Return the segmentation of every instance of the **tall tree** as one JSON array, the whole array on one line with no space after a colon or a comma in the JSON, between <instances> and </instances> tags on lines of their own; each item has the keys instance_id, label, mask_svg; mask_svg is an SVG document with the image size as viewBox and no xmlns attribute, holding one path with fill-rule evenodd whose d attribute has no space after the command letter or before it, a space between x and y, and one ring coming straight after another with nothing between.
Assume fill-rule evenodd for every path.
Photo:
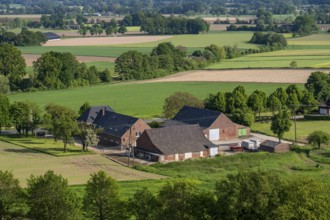
<instances>
[{"instance_id":1,"label":"tall tree","mask_svg":"<svg viewBox=\"0 0 330 220\"><path fill-rule=\"evenodd\" d=\"M267 108L271 110L274 117L276 111L278 111L282 108L282 104L280 100L276 97L274 93L270 95L267 99Z\"/></svg>"},{"instance_id":2,"label":"tall tree","mask_svg":"<svg viewBox=\"0 0 330 220\"><path fill-rule=\"evenodd\" d=\"M123 209L125 208L120 198L118 190L118 186L115 180L110 177L103 171L99 171L99 172L92 174L90 180L88 180L86 187L86 192L84 198L83 204L86 214L89 218L98 220L115 219L126 219L126 211Z\"/></svg>"},{"instance_id":3,"label":"tall tree","mask_svg":"<svg viewBox=\"0 0 330 220\"><path fill-rule=\"evenodd\" d=\"M209 94L209 96L204 100L204 104L206 109L215 110L223 112L227 111L226 110L226 102L225 95L221 92L216 93L218 94Z\"/></svg>"},{"instance_id":4,"label":"tall tree","mask_svg":"<svg viewBox=\"0 0 330 220\"><path fill-rule=\"evenodd\" d=\"M94 146L98 144L99 140L97 133L97 131L93 126L83 122L79 122L81 123L78 123L78 136L80 139L82 143L83 151L87 151L89 145L90 146Z\"/></svg>"},{"instance_id":5,"label":"tall tree","mask_svg":"<svg viewBox=\"0 0 330 220\"><path fill-rule=\"evenodd\" d=\"M25 61L22 55L21 56L21 51L10 44L1 44L0 47L0 75L2 75L6 76L9 80L11 84L11 86L16 84L17 85L22 78L26 75L25 68L26 66Z\"/></svg>"},{"instance_id":6,"label":"tall tree","mask_svg":"<svg viewBox=\"0 0 330 220\"><path fill-rule=\"evenodd\" d=\"M196 207L192 207L193 197L196 191L196 186L194 182L190 180L181 179L177 179L171 182L167 182L159 191L158 199L161 203L160 211L157 219L163 220L167 219L180 220L193 219L192 210Z\"/></svg>"},{"instance_id":7,"label":"tall tree","mask_svg":"<svg viewBox=\"0 0 330 220\"><path fill-rule=\"evenodd\" d=\"M264 110L266 103L266 95L263 91L257 90L255 90L249 97L247 103L249 108L250 107L254 112L256 117L256 115L257 114L258 112L260 117L260 113Z\"/></svg>"},{"instance_id":8,"label":"tall tree","mask_svg":"<svg viewBox=\"0 0 330 220\"><path fill-rule=\"evenodd\" d=\"M29 218L36 220L44 220L46 219L51 220L66 219L68 220L81 219L80 212L80 205L78 197L69 189L68 185L68 181L60 175L56 175L53 171L47 171L44 175L40 176L31 176L27 181L27 188L29 211Z\"/></svg>"},{"instance_id":9,"label":"tall tree","mask_svg":"<svg viewBox=\"0 0 330 220\"><path fill-rule=\"evenodd\" d=\"M17 131L19 135L20 135L23 130L24 133L24 130L27 136L27 134L30 121L30 109L29 105L25 102L14 102L10 107L10 112L11 122L14 124Z\"/></svg>"},{"instance_id":10,"label":"tall tree","mask_svg":"<svg viewBox=\"0 0 330 220\"><path fill-rule=\"evenodd\" d=\"M326 145L330 143L330 135L327 133L323 131L319 130L317 130L308 135L307 139L308 143L313 145L317 145L317 146L319 150L319 154L320 152L321 146L322 144Z\"/></svg>"},{"instance_id":11,"label":"tall tree","mask_svg":"<svg viewBox=\"0 0 330 220\"><path fill-rule=\"evenodd\" d=\"M10 92L10 88L9 79L5 76L0 74L0 94L8 94Z\"/></svg>"},{"instance_id":12,"label":"tall tree","mask_svg":"<svg viewBox=\"0 0 330 220\"><path fill-rule=\"evenodd\" d=\"M278 114L274 115L272 119L271 125L271 129L275 135L276 134L278 137L280 143L283 137L284 133L290 130L291 124L290 119L290 115L288 111L284 109L279 111Z\"/></svg>"},{"instance_id":13,"label":"tall tree","mask_svg":"<svg viewBox=\"0 0 330 220\"><path fill-rule=\"evenodd\" d=\"M13 174L11 172L5 171L4 172L0 170L0 220L12 219L16 219L21 218L25 215L24 211L26 208L26 204L25 204L23 191L19 185L19 181L18 180L14 178Z\"/></svg>"},{"instance_id":14,"label":"tall tree","mask_svg":"<svg viewBox=\"0 0 330 220\"><path fill-rule=\"evenodd\" d=\"M10 120L10 108L9 99L4 95L0 94L0 135L1 133L1 129L9 124Z\"/></svg>"},{"instance_id":15,"label":"tall tree","mask_svg":"<svg viewBox=\"0 0 330 220\"><path fill-rule=\"evenodd\" d=\"M244 86L239 86L235 88L232 93L232 97L234 102L234 107L237 108L243 109L243 108L247 107L247 97Z\"/></svg>"},{"instance_id":16,"label":"tall tree","mask_svg":"<svg viewBox=\"0 0 330 220\"><path fill-rule=\"evenodd\" d=\"M47 123L48 127L54 135L55 139L59 139L60 137L63 141L64 147L64 152L66 152L67 144L72 143L73 141L73 136L78 133L78 124L76 120L77 116L76 112L75 112L71 109L64 106L57 105L53 104L50 104L46 106L46 111L47 113L45 122Z\"/></svg>"},{"instance_id":17,"label":"tall tree","mask_svg":"<svg viewBox=\"0 0 330 220\"><path fill-rule=\"evenodd\" d=\"M130 207L130 210L137 220L152 220L156 218L155 214L156 214L160 204L155 195L150 192L147 188L143 188L138 190L137 190L133 197L129 199L128 203L128 207Z\"/></svg>"},{"instance_id":18,"label":"tall tree","mask_svg":"<svg viewBox=\"0 0 330 220\"><path fill-rule=\"evenodd\" d=\"M288 95L285 90L281 87L279 88L277 88L273 94L274 94L274 96L278 98L281 102L282 106L285 106L288 98Z\"/></svg>"},{"instance_id":19,"label":"tall tree","mask_svg":"<svg viewBox=\"0 0 330 220\"><path fill-rule=\"evenodd\" d=\"M319 71L311 73L311 74L307 80L307 82L305 85L306 89L311 92L313 93L315 99L316 99L322 102L323 101L328 101L326 100L330 98L330 74L329 74L322 72Z\"/></svg>"},{"instance_id":20,"label":"tall tree","mask_svg":"<svg viewBox=\"0 0 330 220\"><path fill-rule=\"evenodd\" d=\"M279 177L273 173L268 173L260 171L255 171L251 172L240 172L237 174L229 174L226 179L221 181L216 184L216 189L215 194L217 198L214 209L215 215L215 219L271 219L273 211L278 206L278 195L281 184Z\"/></svg>"},{"instance_id":21,"label":"tall tree","mask_svg":"<svg viewBox=\"0 0 330 220\"><path fill-rule=\"evenodd\" d=\"M191 94L186 92L175 92L170 96L165 99L165 102L163 107L163 111L164 117L169 118L173 118L178 111L185 105L195 107L203 108L203 102Z\"/></svg>"}]
</instances>

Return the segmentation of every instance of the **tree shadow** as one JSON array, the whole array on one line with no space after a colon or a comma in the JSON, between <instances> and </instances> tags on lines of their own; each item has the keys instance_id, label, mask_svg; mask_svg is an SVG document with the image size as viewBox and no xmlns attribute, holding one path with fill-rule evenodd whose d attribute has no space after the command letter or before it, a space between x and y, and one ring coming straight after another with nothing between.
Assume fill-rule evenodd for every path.
<instances>
[{"instance_id":1,"label":"tree shadow","mask_svg":"<svg viewBox=\"0 0 330 220\"><path fill-rule=\"evenodd\" d=\"M14 153L36 153L40 154L44 153L36 150L26 148L22 148L20 149L6 149L3 151Z\"/></svg>"}]
</instances>

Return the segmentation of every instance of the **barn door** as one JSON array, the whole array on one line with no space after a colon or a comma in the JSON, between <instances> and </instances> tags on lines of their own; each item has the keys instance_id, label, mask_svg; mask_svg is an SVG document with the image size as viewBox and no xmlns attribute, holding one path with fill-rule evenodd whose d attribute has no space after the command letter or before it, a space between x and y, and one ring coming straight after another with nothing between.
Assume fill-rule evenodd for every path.
<instances>
[{"instance_id":1,"label":"barn door","mask_svg":"<svg viewBox=\"0 0 330 220\"><path fill-rule=\"evenodd\" d=\"M219 129L210 129L209 132L209 140L219 140L220 138Z\"/></svg>"}]
</instances>

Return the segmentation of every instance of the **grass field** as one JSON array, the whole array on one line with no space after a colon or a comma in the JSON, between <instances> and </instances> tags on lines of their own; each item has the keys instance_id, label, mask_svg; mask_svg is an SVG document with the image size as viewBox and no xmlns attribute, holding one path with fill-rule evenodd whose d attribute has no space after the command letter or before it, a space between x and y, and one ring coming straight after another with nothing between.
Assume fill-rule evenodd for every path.
<instances>
[{"instance_id":1,"label":"grass field","mask_svg":"<svg viewBox=\"0 0 330 220\"><path fill-rule=\"evenodd\" d=\"M205 99L209 93L215 93L220 91L225 92L231 91L239 85L244 85L245 88L248 94L252 93L256 88L264 91L268 94L272 93L277 87L287 87L289 84L257 83L240 83L196 82L176 82L142 83L133 83L106 84L95 86L78 88L52 91L48 91L29 93L20 93L8 96L11 102L27 100L38 103L42 107L50 103L54 103L68 106L78 111L79 107L87 100L91 105L109 105L118 112L134 116L146 118L159 117L162 113L162 108L165 98L177 91L182 91L189 92L201 99ZM298 85L301 87L304 85Z\"/></svg>"},{"instance_id":2,"label":"grass field","mask_svg":"<svg viewBox=\"0 0 330 220\"><path fill-rule=\"evenodd\" d=\"M114 74L115 64L114 62L98 61L100 62L85 62L85 63L88 67L92 66L96 66L98 70L98 71L102 71L106 69L106 68L110 70L112 74Z\"/></svg>"},{"instance_id":3,"label":"grass field","mask_svg":"<svg viewBox=\"0 0 330 220\"><path fill-rule=\"evenodd\" d=\"M22 186L26 186L26 179L30 177L30 175L43 175L47 170L52 170L56 173L59 174L68 179L70 185L85 184L90 177L90 174L103 169L107 174L116 179L122 181L157 179L164 177L154 174L142 172L125 167L114 162L99 154L81 155L61 157L55 157L41 152L0 141L0 159L1 163L0 168L2 170L7 170L12 172L16 178L18 178Z\"/></svg>"},{"instance_id":4,"label":"grass field","mask_svg":"<svg viewBox=\"0 0 330 220\"><path fill-rule=\"evenodd\" d=\"M55 156L69 156L85 154L92 154L93 152L91 151L87 152L83 152L80 147L73 146L71 145L67 145L67 152L64 152L64 146L62 141L56 141L56 142L52 139L41 138L37 138L29 136L29 137L14 135L11 135L7 136L0 136L0 140L14 144L23 147L42 152Z\"/></svg>"},{"instance_id":5,"label":"grass field","mask_svg":"<svg viewBox=\"0 0 330 220\"><path fill-rule=\"evenodd\" d=\"M297 141L304 142L306 142L306 139L308 135L312 132L316 130L322 130L328 132L330 135L330 122L328 121L311 121L297 120ZM252 130L255 131L269 135L273 136L277 136L270 130L270 122L265 122L263 123L254 123L251 127ZM290 131L284 134L284 139L294 141L295 136L294 131L294 124L292 121L292 127L291 125Z\"/></svg>"},{"instance_id":6,"label":"grass field","mask_svg":"<svg viewBox=\"0 0 330 220\"><path fill-rule=\"evenodd\" d=\"M299 68L330 68L330 35L325 33L320 33L322 34L317 34L300 38L294 38L288 39L288 47L286 50L282 50L273 52L254 54L224 61L207 67L207 69L226 69L249 68L289 68L292 61L296 61Z\"/></svg>"}]
</instances>

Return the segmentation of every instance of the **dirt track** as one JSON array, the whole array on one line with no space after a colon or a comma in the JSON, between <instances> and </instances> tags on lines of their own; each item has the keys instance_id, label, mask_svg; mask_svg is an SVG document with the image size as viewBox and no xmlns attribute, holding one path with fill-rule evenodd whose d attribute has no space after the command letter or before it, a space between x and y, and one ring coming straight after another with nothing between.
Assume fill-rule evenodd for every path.
<instances>
[{"instance_id":1,"label":"dirt track","mask_svg":"<svg viewBox=\"0 0 330 220\"><path fill-rule=\"evenodd\" d=\"M104 45L110 45L131 44L151 42L152 42L170 38L173 36L118 36L116 37L94 37L76 38L72 38L61 40L57 40L49 41L45 44L42 46L83 46Z\"/></svg>"},{"instance_id":2,"label":"dirt track","mask_svg":"<svg viewBox=\"0 0 330 220\"><path fill-rule=\"evenodd\" d=\"M310 74L315 71L318 71L318 69L240 69L236 70L202 70L190 71L181 73L158 79L143 81L146 82L192 82L196 81L213 82L249 82L272 83L306 83L307 80ZM330 69L324 69L320 71L329 72Z\"/></svg>"},{"instance_id":3,"label":"dirt track","mask_svg":"<svg viewBox=\"0 0 330 220\"><path fill-rule=\"evenodd\" d=\"M95 62L102 61L109 62L113 62L117 59L109 57L104 57L86 56L76 56L76 59L80 62ZM42 55L32 54L23 54L23 56L27 65L28 66L32 66L33 62L34 61L35 61Z\"/></svg>"}]
</instances>

